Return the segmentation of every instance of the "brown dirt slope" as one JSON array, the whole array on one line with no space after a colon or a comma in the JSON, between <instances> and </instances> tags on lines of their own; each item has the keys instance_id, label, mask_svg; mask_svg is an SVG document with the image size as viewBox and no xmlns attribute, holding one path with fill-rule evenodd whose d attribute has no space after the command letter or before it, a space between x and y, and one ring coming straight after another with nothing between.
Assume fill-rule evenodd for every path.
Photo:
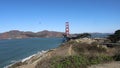
<instances>
[{"instance_id":1,"label":"brown dirt slope","mask_svg":"<svg viewBox=\"0 0 120 68\"><path fill-rule=\"evenodd\" d=\"M76 54L78 58L78 55L83 55L89 57L98 57L102 55L102 57L109 56L113 56L117 53L119 53L120 49L119 47L109 48L103 45L99 45L96 40L84 39L86 41L84 41L80 39L81 40L73 40L65 43L60 46L60 47L50 50L47 52L41 55L37 54L39 55L36 55L30 59L22 63L17 64L12 66L11 68L53 68L51 67L53 62L57 63L61 62L60 63L64 61L65 60L61 60L61 58L64 59L67 57L69 59L68 57L72 58L69 56L76 56ZM104 62L102 65L101 63L97 65L92 65L88 64L88 68L120 68L120 62L114 62L112 61L111 63L109 62L110 63L106 62L108 63ZM72 68L74 67L69 67L69 66L66 68ZM82 67L76 67L79 68L84 68ZM86 42L88 41L89 43ZM103 59L102 61L104 61ZM64 68L63 66L62 68Z\"/></svg>"}]
</instances>

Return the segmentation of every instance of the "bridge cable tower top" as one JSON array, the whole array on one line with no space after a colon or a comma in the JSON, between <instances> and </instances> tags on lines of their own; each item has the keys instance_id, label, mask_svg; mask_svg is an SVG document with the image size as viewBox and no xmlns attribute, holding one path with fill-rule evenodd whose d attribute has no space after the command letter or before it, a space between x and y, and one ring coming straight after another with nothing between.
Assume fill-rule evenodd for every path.
<instances>
[{"instance_id":1,"label":"bridge cable tower top","mask_svg":"<svg viewBox=\"0 0 120 68\"><path fill-rule=\"evenodd\" d=\"M69 34L69 22L66 22L65 29L65 34L68 38Z\"/></svg>"}]
</instances>

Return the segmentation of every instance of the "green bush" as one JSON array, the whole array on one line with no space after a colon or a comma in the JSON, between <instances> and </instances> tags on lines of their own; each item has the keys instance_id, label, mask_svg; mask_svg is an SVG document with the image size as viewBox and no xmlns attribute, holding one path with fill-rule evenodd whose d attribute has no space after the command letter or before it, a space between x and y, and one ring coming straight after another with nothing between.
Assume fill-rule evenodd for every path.
<instances>
[{"instance_id":1,"label":"green bush","mask_svg":"<svg viewBox=\"0 0 120 68\"><path fill-rule=\"evenodd\" d=\"M73 50L79 54L88 53L93 53L91 54L96 53L103 53L104 51L104 53L108 50L101 45L96 44L98 43L89 44L83 43L77 43L79 44L75 44L73 47Z\"/></svg>"},{"instance_id":2,"label":"green bush","mask_svg":"<svg viewBox=\"0 0 120 68\"><path fill-rule=\"evenodd\" d=\"M113 56L113 59L116 61L120 61L120 54L115 54L117 55Z\"/></svg>"},{"instance_id":3,"label":"green bush","mask_svg":"<svg viewBox=\"0 0 120 68\"><path fill-rule=\"evenodd\" d=\"M50 68L81 68L79 67L86 68L87 62L87 61L86 57L82 56L70 56L60 59L59 60L59 61L55 59L55 62L52 62L52 67ZM83 67L81 66L85 66Z\"/></svg>"},{"instance_id":4,"label":"green bush","mask_svg":"<svg viewBox=\"0 0 120 68\"><path fill-rule=\"evenodd\" d=\"M50 68L87 68L88 65L98 64L101 63L111 61L113 60L112 57L106 56L107 55L93 56L91 57L83 55L78 55L74 56L70 56L62 58L58 57L56 57L52 63L52 67Z\"/></svg>"},{"instance_id":5,"label":"green bush","mask_svg":"<svg viewBox=\"0 0 120 68\"><path fill-rule=\"evenodd\" d=\"M104 52L104 53L108 50L101 45L91 45L93 46L89 46L87 47L88 51L92 51L98 53L96 52L100 53Z\"/></svg>"},{"instance_id":6,"label":"green bush","mask_svg":"<svg viewBox=\"0 0 120 68\"><path fill-rule=\"evenodd\" d=\"M91 57L89 58L89 62L91 65L94 64L98 64L104 62L108 62L113 60L113 58L109 56L104 55L100 55L100 56Z\"/></svg>"},{"instance_id":7,"label":"green bush","mask_svg":"<svg viewBox=\"0 0 120 68\"><path fill-rule=\"evenodd\" d=\"M111 35L109 35L108 39L111 40L112 43L115 43L119 41L120 39L120 30L116 30L118 31L115 31L115 33Z\"/></svg>"}]
</instances>

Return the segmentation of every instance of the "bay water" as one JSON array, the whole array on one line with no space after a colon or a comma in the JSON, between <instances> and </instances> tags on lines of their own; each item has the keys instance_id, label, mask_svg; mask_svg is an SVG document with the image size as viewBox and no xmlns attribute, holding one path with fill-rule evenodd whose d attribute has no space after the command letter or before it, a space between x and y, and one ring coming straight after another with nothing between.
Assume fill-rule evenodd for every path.
<instances>
[{"instance_id":1,"label":"bay water","mask_svg":"<svg viewBox=\"0 0 120 68\"><path fill-rule=\"evenodd\" d=\"M62 42L62 38L30 38L26 39L18 39L4 40L0 40L0 68L3 68L8 65L17 62L15 61L19 61L27 57L43 50L47 50L58 47Z\"/></svg>"}]
</instances>

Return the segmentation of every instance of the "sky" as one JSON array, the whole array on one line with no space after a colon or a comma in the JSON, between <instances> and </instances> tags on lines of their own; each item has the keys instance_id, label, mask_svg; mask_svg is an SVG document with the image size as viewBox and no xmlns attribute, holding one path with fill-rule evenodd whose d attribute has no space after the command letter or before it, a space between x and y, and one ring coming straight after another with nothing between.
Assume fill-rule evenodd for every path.
<instances>
[{"instance_id":1,"label":"sky","mask_svg":"<svg viewBox=\"0 0 120 68\"><path fill-rule=\"evenodd\" d=\"M65 30L65 22L69 22L70 28L70 33L80 33L89 32L94 33L92 32L108 33L112 33L116 30L120 29L120 0L0 0L0 33L12 30L29 31L37 32L39 31L46 30L53 31L57 31L64 32Z\"/></svg>"}]
</instances>

